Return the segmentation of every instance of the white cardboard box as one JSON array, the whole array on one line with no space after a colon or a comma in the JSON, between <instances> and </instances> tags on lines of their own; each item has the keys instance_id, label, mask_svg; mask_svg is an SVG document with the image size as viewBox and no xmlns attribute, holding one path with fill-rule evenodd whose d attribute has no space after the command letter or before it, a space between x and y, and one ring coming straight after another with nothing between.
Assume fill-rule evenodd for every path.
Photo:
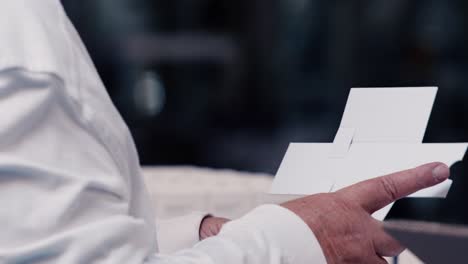
<instances>
[{"instance_id":1,"label":"white cardboard box","mask_svg":"<svg viewBox=\"0 0 468 264\"><path fill-rule=\"evenodd\" d=\"M458 161L462 160L468 147L468 143L436 144L422 144L423 139L437 91L437 87L420 87L418 88L353 88L350 93L342 120L333 143L292 143L289 147L275 178L271 191L272 194L295 195L306 195L331 192L364 180L411 168L430 162L439 161L451 166ZM415 193L412 197L446 197L452 182L449 180L440 185ZM390 209L391 205L374 214L375 218L383 220Z\"/></svg>"}]
</instances>

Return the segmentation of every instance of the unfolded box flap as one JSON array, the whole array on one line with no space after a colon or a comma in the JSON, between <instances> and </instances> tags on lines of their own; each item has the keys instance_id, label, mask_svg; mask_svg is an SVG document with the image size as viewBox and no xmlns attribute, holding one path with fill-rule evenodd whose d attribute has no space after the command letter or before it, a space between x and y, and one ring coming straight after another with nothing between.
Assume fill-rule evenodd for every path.
<instances>
[{"instance_id":1,"label":"unfolded box flap","mask_svg":"<svg viewBox=\"0 0 468 264\"><path fill-rule=\"evenodd\" d=\"M334 175L333 171L335 160L326 158L326 155L333 149L331 144L312 143L308 144L299 144L291 143L274 180L271 192L275 194L298 195L311 194L329 192L333 189L334 179L328 175ZM322 171L327 171L327 175L319 175Z\"/></svg>"},{"instance_id":2,"label":"unfolded box flap","mask_svg":"<svg viewBox=\"0 0 468 264\"><path fill-rule=\"evenodd\" d=\"M449 166L463 159L468 146L466 143L444 144L371 144L365 143L352 145L346 158L339 159L327 157L326 153L331 153L334 144L298 143L293 143L289 147L274 181L271 192L279 194L294 194L303 195L335 191L342 188L365 180L414 167L427 163L435 161L443 162ZM413 195L415 197L445 197L448 190L444 190L441 185L420 192Z\"/></svg>"},{"instance_id":3,"label":"unfolded box flap","mask_svg":"<svg viewBox=\"0 0 468 264\"><path fill-rule=\"evenodd\" d=\"M367 142L379 142L386 143L390 142L411 143L421 143L423 139L428 122L437 92L437 87L419 87L417 88L355 88L351 89L340 126L340 128L351 128L355 130L353 140L354 143Z\"/></svg>"},{"instance_id":4,"label":"unfolded box flap","mask_svg":"<svg viewBox=\"0 0 468 264\"><path fill-rule=\"evenodd\" d=\"M334 143L294 143L290 145L276 176L271 192L275 194L304 195L334 191L361 181L418 166L427 163L436 161L443 162L450 166L456 162L462 160L468 147L468 143L442 144L421 144L423 138L437 90L434 86L424 88L366 88L352 89L348 101L344 115ZM441 185L418 192L412 197L445 197L450 189L451 181L447 181ZM378 219L383 219L390 207L376 214Z\"/></svg>"}]
</instances>

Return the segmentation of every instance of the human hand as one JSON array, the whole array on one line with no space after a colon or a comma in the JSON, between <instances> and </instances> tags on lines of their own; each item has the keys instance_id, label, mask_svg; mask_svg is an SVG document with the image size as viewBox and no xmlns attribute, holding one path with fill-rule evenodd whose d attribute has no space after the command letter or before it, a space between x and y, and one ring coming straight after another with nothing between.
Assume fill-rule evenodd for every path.
<instances>
[{"instance_id":1,"label":"human hand","mask_svg":"<svg viewBox=\"0 0 468 264\"><path fill-rule=\"evenodd\" d=\"M390 257L395 256L402 252L404 248L384 231L382 227L382 222L375 220L370 214L399 199L407 196L422 189L436 185L448 179L450 173L448 167L441 163L431 163L412 169L365 181L333 193L321 194L314 195L288 202L282 205L295 213L305 221L318 239L328 263L332 264L339 263L388 263L382 258L385 256Z\"/></svg>"},{"instance_id":2,"label":"human hand","mask_svg":"<svg viewBox=\"0 0 468 264\"><path fill-rule=\"evenodd\" d=\"M226 222L230 221L229 219L216 217L208 216L203 219L199 229L200 240L203 240L210 237L215 236L218 234L222 227Z\"/></svg>"}]
</instances>

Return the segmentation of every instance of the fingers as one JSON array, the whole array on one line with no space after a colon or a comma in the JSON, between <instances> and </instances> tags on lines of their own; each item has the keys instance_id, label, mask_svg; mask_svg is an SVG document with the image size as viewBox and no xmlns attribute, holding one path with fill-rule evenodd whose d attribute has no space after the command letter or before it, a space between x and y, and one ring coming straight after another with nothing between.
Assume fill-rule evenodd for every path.
<instances>
[{"instance_id":1,"label":"fingers","mask_svg":"<svg viewBox=\"0 0 468 264\"><path fill-rule=\"evenodd\" d=\"M203 240L210 237L218 235L224 224L229 221L229 219L216 217L208 216L203 219L200 228L199 232L200 240Z\"/></svg>"},{"instance_id":2,"label":"fingers","mask_svg":"<svg viewBox=\"0 0 468 264\"><path fill-rule=\"evenodd\" d=\"M450 174L449 169L444 163L431 163L416 168L365 181L342 190L340 192L353 201L355 201L370 213L372 213L397 200L407 196L422 189L436 185L446 180Z\"/></svg>"}]
</instances>

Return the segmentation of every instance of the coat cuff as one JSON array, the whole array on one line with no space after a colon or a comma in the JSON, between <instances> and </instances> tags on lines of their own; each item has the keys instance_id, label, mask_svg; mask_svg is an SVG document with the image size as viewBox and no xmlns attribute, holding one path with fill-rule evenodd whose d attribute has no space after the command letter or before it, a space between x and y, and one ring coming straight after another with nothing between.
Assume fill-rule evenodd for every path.
<instances>
[{"instance_id":1,"label":"coat cuff","mask_svg":"<svg viewBox=\"0 0 468 264\"><path fill-rule=\"evenodd\" d=\"M318 264L327 264L326 259L323 253L320 245L314 234L305 222L301 218L291 211L279 205L264 205L255 209L245 216L238 220L225 225L221 232L226 234L233 235L232 232L238 232L243 229L249 227L253 227L262 232L273 247L278 249L281 255L282 263L293 264L307 264L311 263Z\"/></svg>"},{"instance_id":2,"label":"coat cuff","mask_svg":"<svg viewBox=\"0 0 468 264\"><path fill-rule=\"evenodd\" d=\"M210 214L202 212L194 212L190 214L166 220L162 220L158 219L156 222L158 244L160 253L167 254L173 253L180 250L190 248L199 242L199 231L202 220Z\"/></svg>"}]
</instances>

